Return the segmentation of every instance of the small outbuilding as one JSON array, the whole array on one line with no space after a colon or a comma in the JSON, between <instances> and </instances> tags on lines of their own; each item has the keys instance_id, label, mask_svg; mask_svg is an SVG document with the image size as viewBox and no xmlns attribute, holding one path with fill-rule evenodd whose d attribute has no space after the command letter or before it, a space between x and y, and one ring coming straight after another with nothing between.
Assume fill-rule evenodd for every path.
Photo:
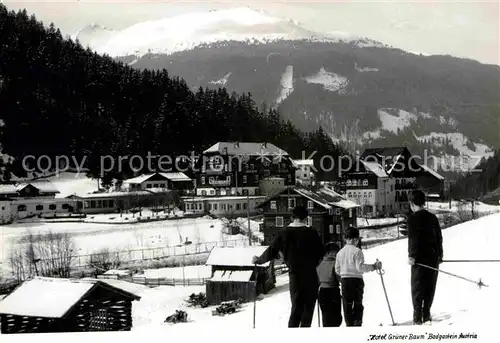
<instances>
[{"instance_id":1,"label":"small outbuilding","mask_svg":"<svg viewBox=\"0 0 500 343\"><path fill-rule=\"evenodd\" d=\"M24 333L83 332L88 331L129 331L132 326L132 302L141 298L125 290L109 284L100 280L90 279L67 279L38 277L24 282L3 299L0 303L1 334Z\"/></svg>"},{"instance_id":2,"label":"small outbuilding","mask_svg":"<svg viewBox=\"0 0 500 343\"><path fill-rule=\"evenodd\" d=\"M215 247L211 252L206 264L212 266L212 278L206 282L206 290L207 300L210 305L217 305L225 301L237 300L240 299L244 302L248 302L253 301L258 294L267 293L275 286L276 281L274 267L274 261L255 267L251 262L253 256L260 256L267 248L267 246L252 246L250 247Z\"/></svg>"}]
</instances>

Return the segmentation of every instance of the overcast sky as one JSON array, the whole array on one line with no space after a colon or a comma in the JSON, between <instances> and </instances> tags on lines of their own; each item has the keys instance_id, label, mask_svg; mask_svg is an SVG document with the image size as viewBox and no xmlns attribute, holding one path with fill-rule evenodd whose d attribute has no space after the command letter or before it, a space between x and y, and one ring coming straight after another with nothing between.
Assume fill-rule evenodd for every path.
<instances>
[{"instance_id":1,"label":"overcast sky","mask_svg":"<svg viewBox=\"0 0 500 343\"><path fill-rule=\"evenodd\" d=\"M499 25L500 9L498 0L481 1L477 0L459 1L442 0L398 1L393 0L351 1L346 0L298 1L199 1L95 0L48 1L44 0L28 1L3 0L9 9L25 8L47 24L53 22L65 34L72 34L84 26L93 22L115 29L124 28L141 21L158 19L192 11L251 5L256 8L261 8L276 16L290 18L300 22L306 28L318 32L344 31L374 39L390 45L410 51L434 54L447 54L475 59L485 63L500 64L500 30Z\"/></svg>"}]
</instances>

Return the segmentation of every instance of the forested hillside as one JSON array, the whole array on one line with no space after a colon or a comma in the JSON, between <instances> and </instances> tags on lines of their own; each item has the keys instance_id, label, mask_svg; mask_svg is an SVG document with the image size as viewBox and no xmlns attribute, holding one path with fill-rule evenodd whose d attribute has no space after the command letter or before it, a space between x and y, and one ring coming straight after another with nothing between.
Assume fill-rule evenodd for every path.
<instances>
[{"instance_id":1,"label":"forested hillside","mask_svg":"<svg viewBox=\"0 0 500 343\"><path fill-rule=\"evenodd\" d=\"M273 110L263 112L256 107L250 94L235 94L223 89L199 89L194 93L180 77L171 77L166 69L153 71L133 69L106 56L101 56L70 40L63 39L60 31L51 24L47 27L25 11L17 13L9 12L4 5L0 5L0 117L3 121L0 133L1 153L12 156L15 160L3 173L2 178L8 180L13 172L18 176L24 176L23 157L30 155L37 157L45 155L53 160L62 154L81 162L85 156L90 176L101 176L100 163L102 156L163 155L177 156L194 152L199 153L217 141L262 141L271 142L300 159L303 152L319 151L316 160L326 153L337 157L341 152L321 130L306 135L296 129L290 122L286 122ZM107 172L103 179L106 184L113 178L121 179L134 173L126 163L124 169Z\"/></svg>"}]
</instances>

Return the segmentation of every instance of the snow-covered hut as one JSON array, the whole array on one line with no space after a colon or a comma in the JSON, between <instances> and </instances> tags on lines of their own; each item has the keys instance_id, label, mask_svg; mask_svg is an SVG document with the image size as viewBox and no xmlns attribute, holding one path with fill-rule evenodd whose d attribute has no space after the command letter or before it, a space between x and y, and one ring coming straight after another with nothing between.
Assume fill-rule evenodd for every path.
<instances>
[{"instance_id":1,"label":"snow-covered hut","mask_svg":"<svg viewBox=\"0 0 500 343\"><path fill-rule=\"evenodd\" d=\"M26 281L4 298L0 303L1 334L22 333L78 332L89 331L129 331L132 326L132 319L131 312L133 300L140 300L140 297L125 290L111 285L103 281L92 279L80 279L76 280L53 278L36 278Z\"/></svg>"},{"instance_id":2,"label":"snow-covered hut","mask_svg":"<svg viewBox=\"0 0 500 343\"><path fill-rule=\"evenodd\" d=\"M267 246L252 246L250 247L215 247L211 252L206 264L212 266L212 278L206 281L206 291L207 299L210 305L217 305L224 301L228 301L241 299L244 302L253 301L256 295L269 292L275 285L276 281L273 261L255 267L252 263L252 257L261 255L267 248Z\"/></svg>"}]
</instances>

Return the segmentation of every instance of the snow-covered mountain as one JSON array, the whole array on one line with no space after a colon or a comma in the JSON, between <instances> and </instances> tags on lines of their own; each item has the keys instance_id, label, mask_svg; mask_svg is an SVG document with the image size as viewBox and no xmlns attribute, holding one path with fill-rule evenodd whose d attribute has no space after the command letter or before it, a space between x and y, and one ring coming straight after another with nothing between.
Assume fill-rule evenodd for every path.
<instances>
[{"instance_id":1,"label":"snow-covered mountain","mask_svg":"<svg viewBox=\"0 0 500 343\"><path fill-rule=\"evenodd\" d=\"M84 46L88 46L99 53L105 53L113 57L134 55L139 56L149 53L169 54L180 51L191 49L201 44L207 44L224 41L235 41L248 42L254 44L271 42L281 40L304 40L334 42L351 42L360 46L383 46L383 44L369 39L342 32L321 33L313 32L302 27L293 20L274 17L261 10L257 10L246 7L190 13L158 20L139 23L122 30L117 31L92 24L80 30L72 36L72 40L77 38Z\"/></svg>"}]
</instances>

